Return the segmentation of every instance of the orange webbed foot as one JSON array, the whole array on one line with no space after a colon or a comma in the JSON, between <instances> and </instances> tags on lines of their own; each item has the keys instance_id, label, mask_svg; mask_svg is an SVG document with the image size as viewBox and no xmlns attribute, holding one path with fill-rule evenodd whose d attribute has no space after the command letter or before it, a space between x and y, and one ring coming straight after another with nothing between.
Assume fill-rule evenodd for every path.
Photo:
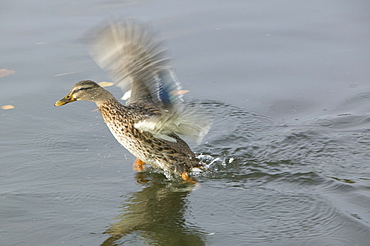
<instances>
[{"instance_id":1,"label":"orange webbed foot","mask_svg":"<svg viewBox=\"0 0 370 246\"><path fill-rule=\"evenodd\" d=\"M181 175L182 179L185 181L193 184L197 184L198 183L194 180L195 179L191 177L188 172L184 171Z\"/></svg>"},{"instance_id":2,"label":"orange webbed foot","mask_svg":"<svg viewBox=\"0 0 370 246\"><path fill-rule=\"evenodd\" d=\"M139 159L136 159L134 163L133 162L133 167L134 171L140 172L144 171L145 167L145 163Z\"/></svg>"}]
</instances>

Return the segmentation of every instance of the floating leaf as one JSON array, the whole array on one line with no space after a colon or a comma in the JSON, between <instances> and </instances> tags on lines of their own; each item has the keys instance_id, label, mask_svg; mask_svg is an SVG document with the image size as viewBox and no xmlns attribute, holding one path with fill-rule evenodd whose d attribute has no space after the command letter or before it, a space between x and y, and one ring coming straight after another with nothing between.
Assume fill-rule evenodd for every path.
<instances>
[{"instance_id":1,"label":"floating leaf","mask_svg":"<svg viewBox=\"0 0 370 246\"><path fill-rule=\"evenodd\" d=\"M106 87L114 85L114 83L112 82L99 82L98 84L102 87Z\"/></svg>"},{"instance_id":2,"label":"floating leaf","mask_svg":"<svg viewBox=\"0 0 370 246\"><path fill-rule=\"evenodd\" d=\"M171 94L174 95L182 95L189 92L188 90L178 90L176 91L172 91Z\"/></svg>"},{"instance_id":3,"label":"floating leaf","mask_svg":"<svg viewBox=\"0 0 370 246\"><path fill-rule=\"evenodd\" d=\"M12 105L3 105L5 106L1 106L1 108L6 110L16 108Z\"/></svg>"},{"instance_id":4,"label":"floating leaf","mask_svg":"<svg viewBox=\"0 0 370 246\"><path fill-rule=\"evenodd\" d=\"M92 110L89 112L94 112L99 111L98 107L97 109Z\"/></svg>"},{"instance_id":5,"label":"floating leaf","mask_svg":"<svg viewBox=\"0 0 370 246\"><path fill-rule=\"evenodd\" d=\"M4 77L15 73L15 70L9 69L0 69L0 77Z\"/></svg>"}]
</instances>

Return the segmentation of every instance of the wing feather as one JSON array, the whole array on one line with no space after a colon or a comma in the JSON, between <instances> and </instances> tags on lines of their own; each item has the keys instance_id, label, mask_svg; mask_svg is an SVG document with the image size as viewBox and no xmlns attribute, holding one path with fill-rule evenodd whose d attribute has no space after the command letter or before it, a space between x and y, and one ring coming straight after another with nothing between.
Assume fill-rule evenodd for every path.
<instances>
[{"instance_id":1,"label":"wing feather","mask_svg":"<svg viewBox=\"0 0 370 246\"><path fill-rule=\"evenodd\" d=\"M95 29L91 37L91 42L89 48L91 55L98 65L107 71L112 77L115 84L123 89L129 105L134 104L152 104L162 112L157 116L150 117L135 124L135 127L141 131L147 131L152 133L155 137L171 141L177 141L169 136L174 133L186 136L192 140L199 142L208 131L210 127L210 118L204 113L191 107L184 105L181 93L174 93L182 88L171 66L171 60L163 41L158 38L146 25L133 20L126 20L112 19L108 22Z\"/></svg>"}]
</instances>

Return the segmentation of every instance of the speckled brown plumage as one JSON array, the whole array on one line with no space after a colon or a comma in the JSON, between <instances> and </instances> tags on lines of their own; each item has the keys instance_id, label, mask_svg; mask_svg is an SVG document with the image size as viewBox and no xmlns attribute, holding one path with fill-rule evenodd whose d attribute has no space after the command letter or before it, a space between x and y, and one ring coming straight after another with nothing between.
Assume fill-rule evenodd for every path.
<instances>
[{"instance_id":1,"label":"speckled brown plumage","mask_svg":"<svg viewBox=\"0 0 370 246\"><path fill-rule=\"evenodd\" d=\"M133 104L129 106L125 106L121 104L115 99L109 99L98 107L104 120L112 133L119 142L135 156L139 159L155 168L162 169L170 173L180 175L184 172L190 172L193 167L199 167L200 163L186 142L182 140L179 136L173 133L170 136L176 139L176 142L172 142L161 139L154 138L152 134L148 132L141 132L133 126L134 124L143 119L156 115L160 115L160 112L151 105Z\"/></svg>"}]
</instances>

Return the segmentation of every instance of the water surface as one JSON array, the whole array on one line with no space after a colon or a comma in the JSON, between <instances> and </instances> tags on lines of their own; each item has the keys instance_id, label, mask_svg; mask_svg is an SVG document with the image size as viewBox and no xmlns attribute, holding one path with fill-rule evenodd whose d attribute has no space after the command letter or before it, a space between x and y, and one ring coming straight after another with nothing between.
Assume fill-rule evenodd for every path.
<instances>
[{"instance_id":1,"label":"water surface","mask_svg":"<svg viewBox=\"0 0 370 246\"><path fill-rule=\"evenodd\" d=\"M285 245L368 245L370 240L370 124L369 105L370 91L369 4L365 1L235 1L70 1L54 2L38 0L32 2L18 0L1 2L0 51L0 67L16 70L15 74L0 78L0 106L11 104L15 109L1 110L0 151L0 245ZM105 81L110 80L88 56L84 34L112 14L134 17L149 22L166 39L172 54L177 74L185 89L189 90L187 101L201 104L213 114L214 125L202 144L192 147L202 159L210 163L211 170L198 176L200 187L192 190L151 170L139 176L130 169L134 157L119 145L111 135L92 103L80 102L56 108L54 102L64 96L75 82L86 79ZM108 88L116 97L122 96L118 88Z\"/></svg>"}]
</instances>

